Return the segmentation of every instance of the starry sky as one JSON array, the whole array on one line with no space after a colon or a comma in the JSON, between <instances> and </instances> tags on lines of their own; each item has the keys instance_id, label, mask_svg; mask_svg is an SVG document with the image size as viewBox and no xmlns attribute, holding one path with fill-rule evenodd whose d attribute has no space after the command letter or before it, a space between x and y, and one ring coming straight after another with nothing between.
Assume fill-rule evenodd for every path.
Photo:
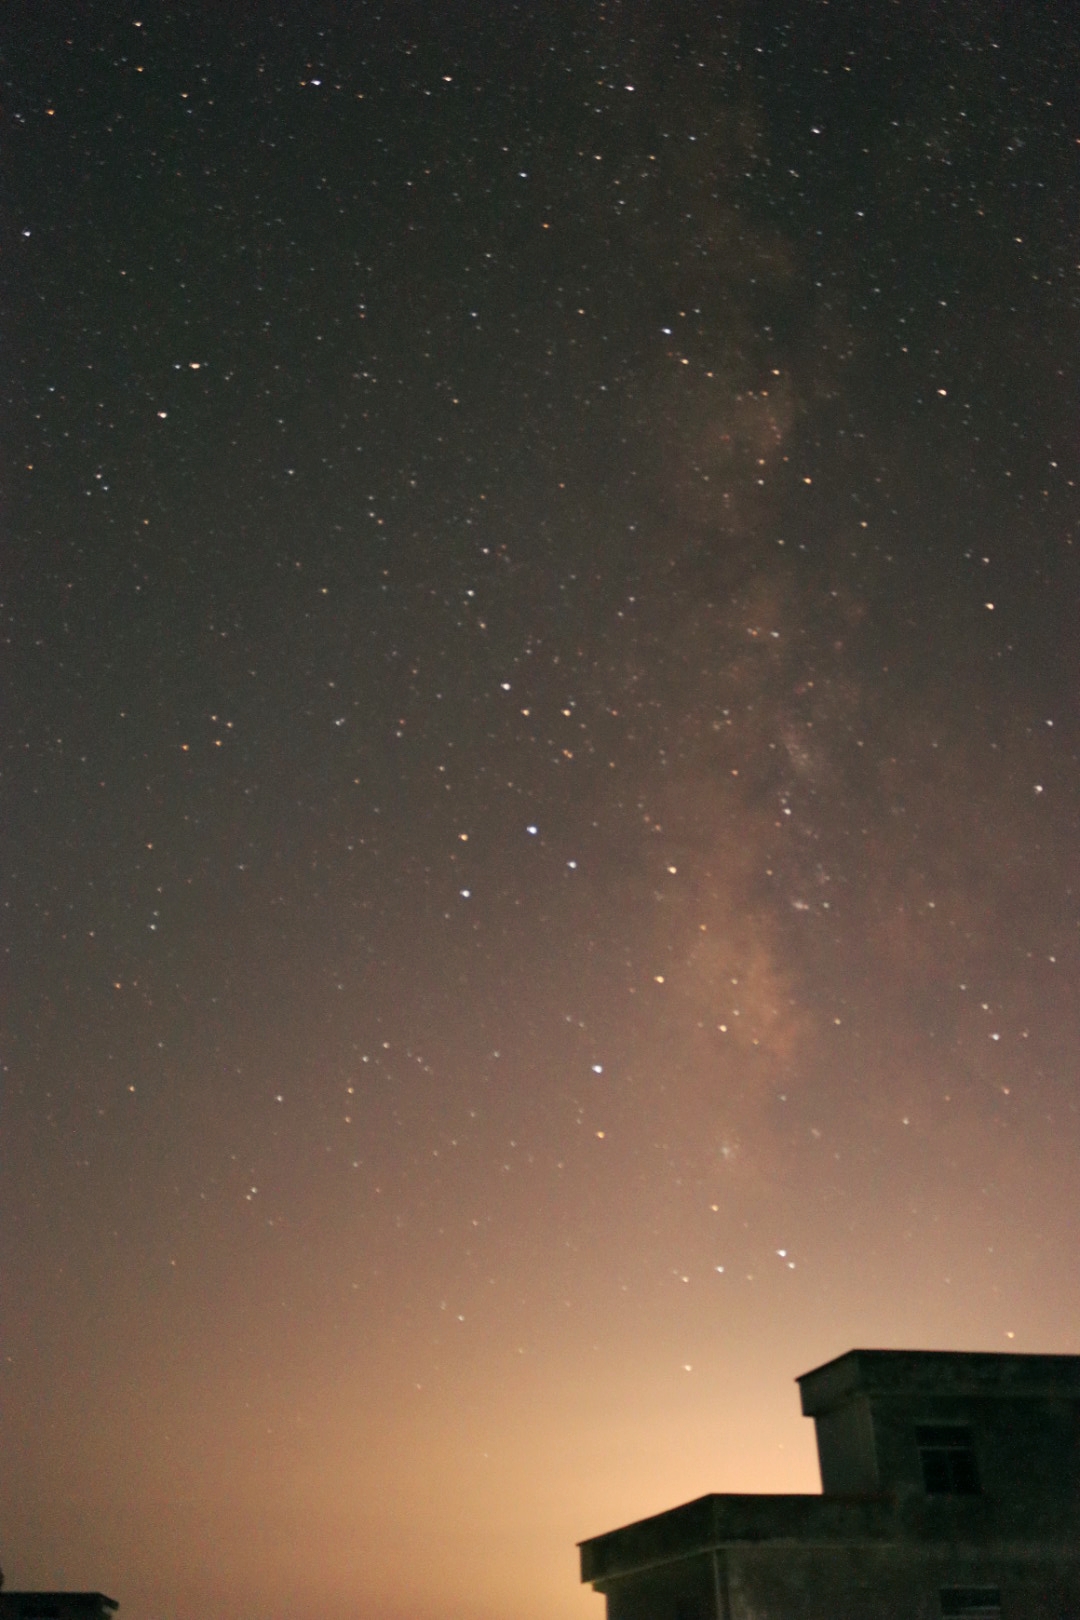
<instances>
[{"instance_id":1,"label":"starry sky","mask_svg":"<svg viewBox=\"0 0 1080 1620\"><path fill-rule=\"evenodd\" d=\"M106 1590L128 1620L277 1620L312 1611L330 1620L585 1620L602 1606L577 1580L575 1541L711 1490L816 1490L813 1438L790 1380L853 1345L1076 1352L1078 1201L1080 290L1080 23L1071 4L450 0L448 5L94 0L4 7L4 1025L0 1098L0 1552L8 1584Z\"/></svg>"}]
</instances>

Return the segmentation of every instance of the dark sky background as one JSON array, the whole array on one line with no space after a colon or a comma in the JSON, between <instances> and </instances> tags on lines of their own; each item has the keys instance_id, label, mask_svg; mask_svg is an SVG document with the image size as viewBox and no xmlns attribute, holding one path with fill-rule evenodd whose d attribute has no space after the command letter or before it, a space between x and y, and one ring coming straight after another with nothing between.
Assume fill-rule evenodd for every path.
<instances>
[{"instance_id":1,"label":"dark sky background","mask_svg":"<svg viewBox=\"0 0 1080 1620\"><path fill-rule=\"evenodd\" d=\"M88 2L4 7L4 1017L0 1168L0 1550L8 1584L104 1589L128 1619L586 1619L602 1601L578 1586L574 1541L710 1490L816 1490L816 1463L791 1378L853 1345L1077 1352L1078 1160L1080 21L1071 3L757 3L305 4Z\"/></svg>"}]
</instances>

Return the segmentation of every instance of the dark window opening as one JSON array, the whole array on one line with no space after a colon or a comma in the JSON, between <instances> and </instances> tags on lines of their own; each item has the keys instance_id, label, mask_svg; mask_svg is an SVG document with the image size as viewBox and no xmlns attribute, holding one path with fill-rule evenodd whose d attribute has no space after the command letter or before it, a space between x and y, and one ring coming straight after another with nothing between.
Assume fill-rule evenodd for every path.
<instances>
[{"instance_id":1,"label":"dark window opening","mask_svg":"<svg viewBox=\"0 0 1080 1620\"><path fill-rule=\"evenodd\" d=\"M916 1440L921 1461L925 1490L932 1495L978 1495L981 1489L976 1463L971 1430L965 1425L919 1425L916 1430Z\"/></svg>"},{"instance_id":2,"label":"dark window opening","mask_svg":"<svg viewBox=\"0 0 1080 1620\"><path fill-rule=\"evenodd\" d=\"M1000 1589L996 1587L981 1587L963 1588L943 1588L940 1593L941 1613L942 1617L964 1617L968 1620L1001 1620L1001 1604Z\"/></svg>"}]
</instances>

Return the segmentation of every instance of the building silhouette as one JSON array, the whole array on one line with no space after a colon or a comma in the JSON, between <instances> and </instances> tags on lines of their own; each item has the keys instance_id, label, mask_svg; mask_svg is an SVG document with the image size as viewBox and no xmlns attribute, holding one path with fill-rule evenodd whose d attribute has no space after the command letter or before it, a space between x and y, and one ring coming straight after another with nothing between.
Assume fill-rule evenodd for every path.
<instances>
[{"instance_id":1,"label":"building silhouette","mask_svg":"<svg viewBox=\"0 0 1080 1620\"><path fill-rule=\"evenodd\" d=\"M1000 1620L1080 1620L1080 1356L853 1350L798 1378L803 1410L815 1423L822 1484L821 1495L710 1495L580 1543L581 1577L606 1597L607 1620Z\"/></svg>"},{"instance_id":2,"label":"building silhouette","mask_svg":"<svg viewBox=\"0 0 1080 1620\"><path fill-rule=\"evenodd\" d=\"M110 1620L119 1607L117 1601L98 1592L45 1591L18 1591L0 1590L0 1620Z\"/></svg>"}]
</instances>

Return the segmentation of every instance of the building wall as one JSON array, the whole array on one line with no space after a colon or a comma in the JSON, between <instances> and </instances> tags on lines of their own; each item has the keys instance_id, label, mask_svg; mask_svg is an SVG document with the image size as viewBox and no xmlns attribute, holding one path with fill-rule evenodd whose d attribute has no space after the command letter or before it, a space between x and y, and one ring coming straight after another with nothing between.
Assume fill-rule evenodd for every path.
<instances>
[{"instance_id":1,"label":"building wall","mask_svg":"<svg viewBox=\"0 0 1080 1620\"><path fill-rule=\"evenodd\" d=\"M815 1418L815 1425L823 1493L843 1495L872 1495L879 1491L880 1483L875 1431L870 1404L864 1396L856 1396L843 1405Z\"/></svg>"},{"instance_id":2,"label":"building wall","mask_svg":"<svg viewBox=\"0 0 1080 1620\"><path fill-rule=\"evenodd\" d=\"M718 1609L713 1555L699 1554L666 1564L659 1568L617 1581L603 1588L607 1597L607 1620L716 1620L723 1608Z\"/></svg>"},{"instance_id":3,"label":"building wall","mask_svg":"<svg viewBox=\"0 0 1080 1620\"><path fill-rule=\"evenodd\" d=\"M720 1549L605 1584L608 1620L942 1620L941 1589L997 1588L1001 1593L1001 1620L1076 1620L1080 1615L1080 1558L1038 1559L981 1555L963 1556L883 1549L801 1549L766 1546Z\"/></svg>"},{"instance_id":4,"label":"building wall","mask_svg":"<svg viewBox=\"0 0 1080 1620\"><path fill-rule=\"evenodd\" d=\"M943 1590L997 1589L1001 1596L1001 1620L1075 1620L1080 1614L1080 1561L1061 1558L1043 1560L974 1553L970 1555L865 1549L793 1550L789 1557L776 1549L737 1549L729 1565L730 1611L719 1620L941 1620Z\"/></svg>"},{"instance_id":5,"label":"building wall","mask_svg":"<svg viewBox=\"0 0 1080 1620\"><path fill-rule=\"evenodd\" d=\"M952 1396L925 1396L920 1399L877 1399L873 1414L875 1446L882 1486L899 1500L903 1529L918 1535L934 1533L950 1508L972 1519L970 1533L996 1538L1020 1535L1063 1536L1080 1529L1080 1404L1068 1399L1030 1398L1020 1401ZM951 1503L926 1497L916 1440L916 1427L925 1423L961 1423L971 1427L982 1490L978 1498Z\"/></svg>"}]
</instances>

